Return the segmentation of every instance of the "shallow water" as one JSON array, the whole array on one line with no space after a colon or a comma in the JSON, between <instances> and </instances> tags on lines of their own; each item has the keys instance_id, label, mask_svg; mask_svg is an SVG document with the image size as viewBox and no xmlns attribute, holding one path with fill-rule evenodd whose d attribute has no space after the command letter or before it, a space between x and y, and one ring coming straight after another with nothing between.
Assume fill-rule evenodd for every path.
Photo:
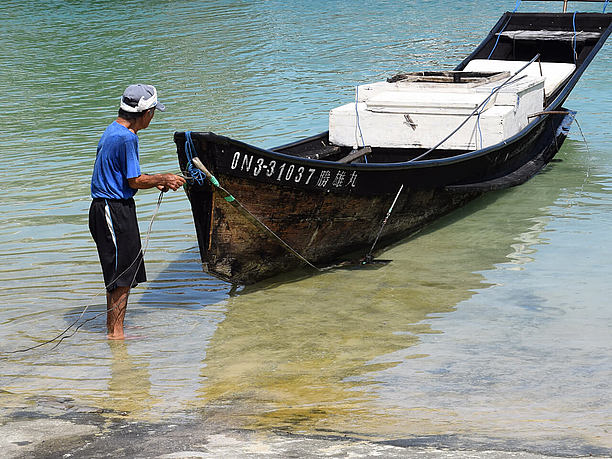
<instances>
[{"instance_id":1,"label":"shallow water","mask_svg":"<svg viewBox=\"0 0 612 459\"><path fill-rule=\"evenodd\" d=\"M512 2L496 7L480 1L422 2L379 1L225 2L93 2L87 6L72 2L3 2L0 68L0 162L0 258L0 349L5 353L51 339L80 317L88 322L56 348L7 355L0 362L0 411L7 421L23 407L45 414L58 414L66 400L136 419L157 420L180 415L218 419L229 426L306 433L350 434L358 437L448 445L493 444L502 448L573 454L612 454L611 357L610 259L612 255L612 171L609 74L612 58L608 45L602 49L565 105L576 110L589 147L575 127L553 164L522 187L491 194L441 220L417 236L382 253L393 262L378 269L338 270L319 275L283 277L237 291L201 271L190 209L183 192L166 194L154 223L146 259L150 282L133 290L126 321L132 340L108 343L104 337L104 291L95 248L88 232L89 180L98 137L114 116L121 91L134 80L152 82L169 109L140 134L144 171L178 171L172 136L174 130L210 130L269 147L326 130L328 109L351 100L354 85L383 78L400 71L452 67L475 47ZM142 230L145 234L158 197L154 191L140 191L136 197ZM539 8L527 2L521 12Z\"/></svg>"}]
</instances>

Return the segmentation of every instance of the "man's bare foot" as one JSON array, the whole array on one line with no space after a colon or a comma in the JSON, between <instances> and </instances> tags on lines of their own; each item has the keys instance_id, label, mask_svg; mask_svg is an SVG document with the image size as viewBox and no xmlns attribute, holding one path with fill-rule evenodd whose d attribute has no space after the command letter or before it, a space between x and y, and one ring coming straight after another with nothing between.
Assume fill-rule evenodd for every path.
<instances>
[{"instance_id":1,"label":"man's bare foot","mask_svg":"<svg viewBox=\"0 0 612 459\"><path fill-rule=\"evenodd\" d=\"M121 333L119 333L107 334L107 339L112 340L122 340L126 338L122 331Z\"/></svg>"},{"instance_id":2,"label":"man's bare foot","mask_svg":"<svg viewBox=\"0 0 612 459\"><path fill-rule=\"evenodd\" d=\"M130 335L132 334L126 335L109 335L111 334L107 335L107 339L112 340L132 340L139 339L143 337L142 335Z\"/></svg>"},{"instance_id":3,"label":"man's bare foot","mask_svg":"<svg viewBox=\"0 0 612 459\"><path fill-rule=\"evenodd\" d=\"M121 340L125 339L123 328L124 319L125 315L130 288L128 287L120 286L109 292L107 292L107 338L113 340Z\"/></svg>"}]
</instances>

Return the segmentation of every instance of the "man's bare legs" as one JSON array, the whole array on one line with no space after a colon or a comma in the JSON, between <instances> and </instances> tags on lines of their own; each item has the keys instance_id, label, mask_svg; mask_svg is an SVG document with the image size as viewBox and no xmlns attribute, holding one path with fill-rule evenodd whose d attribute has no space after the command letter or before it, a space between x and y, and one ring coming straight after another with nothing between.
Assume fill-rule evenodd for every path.
<instances>
[{"instance_id":1,"label":"man's bare legs","mask_svg":"<svg viewBox=\"0 0 612 459\"><path fill-rule=\"evenodd\" d=\"M108 339L124 339L124 334L123 327L130 287L119 286L112 291L107 293L107 335Z\"/></svg>"}]
</instances>

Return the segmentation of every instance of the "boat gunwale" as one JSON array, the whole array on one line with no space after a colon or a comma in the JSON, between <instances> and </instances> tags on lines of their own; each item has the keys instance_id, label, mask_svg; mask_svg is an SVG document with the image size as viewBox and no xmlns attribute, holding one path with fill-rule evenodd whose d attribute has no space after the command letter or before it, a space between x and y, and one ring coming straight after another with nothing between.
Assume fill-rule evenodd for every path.
<instances>
[{"instance_id":1,"label":"boat gunwale","mask_svg":"<svg viewBox=\"0 0 612 459\"><path fill-rule=\"evenodd\" d=\"M192 136L195 134L209 139L214 138L223 139L224 143L232 144L247 150L256 152L263 156L271 158L282 158L286 161L298 165L315 165L329 169L360 170L393 171L434 167L441 167L465 161L483 156L503 148L524 138L534 129L546 120L549 114L542 114L518 133L499 143L486 148L472 151L446 158L433 159L429 160L407 161L391 163L342 163L320 159L310 159L275 151L278 147L267 149L250 144L228 137L209 132L192 132ZM307 138L313 140L329 131ZM286 145L298 145L301 141L306 142L306 138L294 144Z\"/></svg>"}]
</instances>

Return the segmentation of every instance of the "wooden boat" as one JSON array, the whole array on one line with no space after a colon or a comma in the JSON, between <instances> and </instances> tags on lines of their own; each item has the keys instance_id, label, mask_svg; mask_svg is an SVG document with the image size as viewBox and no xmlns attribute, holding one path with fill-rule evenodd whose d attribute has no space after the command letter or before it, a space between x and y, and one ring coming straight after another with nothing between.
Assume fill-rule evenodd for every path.
<instances>
[{"instance_id":1,"label":"wooden boat","mask_svg":"<svg viewBox=\"0 0 612 459\"><path fill-rule=\"evenodd\" d=\"M220 278L238 284L248 284L303 265L321 269L352 253L369 249L380 234L379 247L408 235L485 192L521 184L537 173L556 154L568 133L575 113L562 107L565 100L612 31L612 15L593 13L505 13L480 45L452 72L425 72L400 76L387 81L361 87L351 110L341 107L330 115L330 131L272 149L264 149L209 132L175 132L180 168L201 182L189 185L187 193L191 204L204 270ZM540 91L540 109L505 121L504 116L519 109L505 110L491 126L507 122L516 132L485 142L482 137L485 109L496 99L522 98L501 93L518 80L531 82L529 91ZM452 131L451 119L464 124L444 141L428 145L424 125L437 123L431 112L440 108L415 103L405 91L414 93L418 85L424 93L446 92L451 106L456 100L459 113L443 112L445 130ZM369 122L370 129L355 135L356 143L342 142L349 116L355 116L355 134ZM199 160L218 180L220 188L198 176L193 164ZM376 126L382 122L395 124L386 137ZM404 107L397 107L397 100L409 100ZM465 87L480 88L480 96ZM454 140L463 134L465 146ZM362 94L372 89L376 98ZM476 104L476 109L466 115L466 111ZM447 133L438 128L440 138ZM482 85L490 85L483 94ZM522 77L531 73L531 80Z\"/></svg>"}]
</instances>

